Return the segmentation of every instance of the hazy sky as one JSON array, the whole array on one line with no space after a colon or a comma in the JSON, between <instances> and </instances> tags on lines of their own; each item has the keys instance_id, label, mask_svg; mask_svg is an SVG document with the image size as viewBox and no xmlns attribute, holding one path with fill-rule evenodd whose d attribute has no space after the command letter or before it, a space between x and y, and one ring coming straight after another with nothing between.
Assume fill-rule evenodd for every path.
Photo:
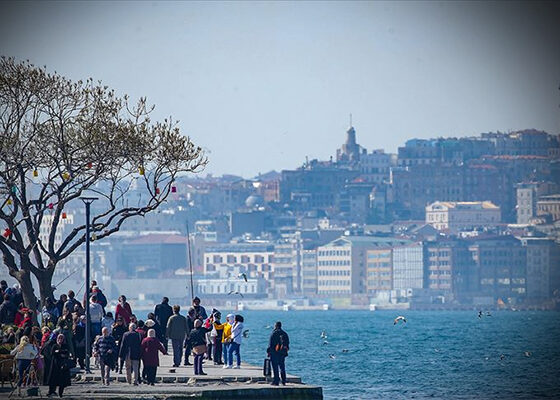
<instances>
[{"instance_id":1,"label":"hazy sky","mask_svg":"<svg viewBox=\"0 0 560 400\"><path fill-rule=\"evenodd\" d=\"M350 112L360 144L368 149L383 148L392 153L409 138L474 135L489 131L534 128L560 133L560 22L559 7L548 4L497 2L451 3L317 2L177 2L42 2L0 3L0 54L44 65L72 79L92 77L133 97L145 96L156 106L155 117L173 116L196 143L209 150L208 173L251 176L274 169L290 169L300 166L306 158L329 159L344 140Z\"/></svg>"}]
</instances>

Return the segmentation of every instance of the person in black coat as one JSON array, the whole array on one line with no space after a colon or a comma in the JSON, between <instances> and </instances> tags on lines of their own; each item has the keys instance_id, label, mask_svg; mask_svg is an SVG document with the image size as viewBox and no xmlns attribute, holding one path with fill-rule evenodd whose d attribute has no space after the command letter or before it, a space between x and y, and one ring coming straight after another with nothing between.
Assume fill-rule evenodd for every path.
<instances>
[{"instance_id":1,"label":"person in black coat","mask_svg":"<svg viewBox=\"0 0 560 400\"><path fill-rule=\"evenodd\" d=\"M142 353L141 344L141 335L136 330L136 325L133 323L129 323L129 331L124 334L122 340L119 355L121 359L125 359L127 379L128 384L138 385L139 379L139 366ZM132 381L132 373L134 373L134 381Z\"/></svg>"},{"instance_id":2,"label":"person in black coat","mask_svg":"<svg viewBox=\"0 0 560 400\"><path fill-rule=\"evenodd\" d=\"M267 349L267 353L270 358L273 372L273 380L272 385L278 386L281 377L282 385L286 384L285 358L288 356L289 346L289 338L287 333L281 329L282 324L279 320L275 325L275 328L270 336L269 345Z\"/></svg>"},{"instance_id":3,"label":"person in black coat","mask_svg":"<svg viewBox=\"0 0 560 400\"><path fill-rule=\"evenodd\" d=\"M202 327L202 322L199 318L194 321L194 329L190 333L188 343L192 349L194 358L194 375L208 375L202 371L202 364L207 345L206 340L206 333L210 332L212 328L206 328Z\"/></svg>"},{"instance_id":4,"label":"person in black coat","mask_svg":"<svg viewBox=\"0 0 560 400\"><path fill-rule=\"evenodd\" d=\"M161 328L159 334L156 329L156 335L167 351L168 349L168 341L166 335L165 328L167 327L167 323L169 319L173 314L172 307L168 304L169 300L167 297L163 297L161 304L156 305L154 310L155 320Z\"/></svg>"},{"instance_id":5,"label":"person in black coat","mask_svg":"<svg viewBox=\"0 0 560 400\"><path fill-rule=\"evenodd\" d=\"M65 387L70 386L71 382L69 360L70 362L70 354L64 334L59 334L56 339L56 344L53 345L51 351L51 359L49 371L49 376L47 381L49 388L48 396L56 394L56 388L59 388L58 393L61 398Z\"/></svg>"}]
</instances>

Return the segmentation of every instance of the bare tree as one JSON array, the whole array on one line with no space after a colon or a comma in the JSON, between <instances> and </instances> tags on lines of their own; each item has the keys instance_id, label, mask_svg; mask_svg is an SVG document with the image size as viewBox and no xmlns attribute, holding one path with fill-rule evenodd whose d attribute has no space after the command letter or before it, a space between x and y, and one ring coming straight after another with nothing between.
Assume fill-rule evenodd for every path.
<instances>
[{"instance_id":1,"label":"bare tree","mask_svg":"<svg viewBox=\"0 0 560 400\"><path fill-rule=\"evenodd\" d=\"M52 293L52 277L58 263L68 257L85 242L85 225L76 224L60 241L54 239L68 204L83 195L93 193L102 200L92 216L92 232L100 239L117 232L126 219L136 216L142 216L158 208L174 189L173 183L180 174L200 171L208 162L202 150L180 133L176 123L171 118L160 122L151 122L149 116L154 107L148 107L144 97L132 105L127 96L119 97L109 88L91 80L74 82L26 62L17 63L13 58L1 58L0 63L0 226L4 224L0 237L0 249L9 274L20 283L26 305L36 307L31 280L31 273L38 279L42 304ZM123 200L133 186L140 187L147 194L143 200L132 206Z\"/></svg>"}]
</instances>

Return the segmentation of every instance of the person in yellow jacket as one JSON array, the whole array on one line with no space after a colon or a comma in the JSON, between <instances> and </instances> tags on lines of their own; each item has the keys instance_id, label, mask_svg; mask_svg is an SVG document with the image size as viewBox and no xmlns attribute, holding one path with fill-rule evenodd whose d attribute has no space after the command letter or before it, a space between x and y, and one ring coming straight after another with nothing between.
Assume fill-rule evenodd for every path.
<instances>
[{"instance_id":1,"label":"person in yellow jacket","mask_svg":"<svg viewBox=\"0 0 560 400\"><path fill-rule=\"evenodd\" d=\"M222 324L215 323L214 326L216 330L223 330L222 337L222 351L224 360L224 364L223 369L227 368L228 364L228 352L230 344L232 340L231 332L234 319L234 314L228 314L226 317L226 321Z\"/></svg>"}]
</instances>

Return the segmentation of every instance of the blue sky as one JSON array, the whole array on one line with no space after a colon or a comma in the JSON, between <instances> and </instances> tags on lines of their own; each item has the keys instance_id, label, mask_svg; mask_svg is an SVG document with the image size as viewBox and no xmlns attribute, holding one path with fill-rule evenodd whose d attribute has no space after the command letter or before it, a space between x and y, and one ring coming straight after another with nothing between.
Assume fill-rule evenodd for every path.
<instances>
[{"instance_id":1,"label":"blue sky","mask_svg":"<svg viewBox=\"0 0 560 400\"><path fill-rule=\"evenodd\" d=\"M344 140L350 112L359 143L370 150L380 148L393 152L409 138L475 135L489 131L534 128L560 133L560 48L557 6L539 3L379 2L68 2L3 2L0 7L0 53L40 65L73 79L92 77L134 98L145 96L156 106L155 119L170 115L179 120L182 131L207 150L210 161L205 173L253 176L257 173L299 167L307 157L329 159Z\"/></svg>"}]
</instances>

